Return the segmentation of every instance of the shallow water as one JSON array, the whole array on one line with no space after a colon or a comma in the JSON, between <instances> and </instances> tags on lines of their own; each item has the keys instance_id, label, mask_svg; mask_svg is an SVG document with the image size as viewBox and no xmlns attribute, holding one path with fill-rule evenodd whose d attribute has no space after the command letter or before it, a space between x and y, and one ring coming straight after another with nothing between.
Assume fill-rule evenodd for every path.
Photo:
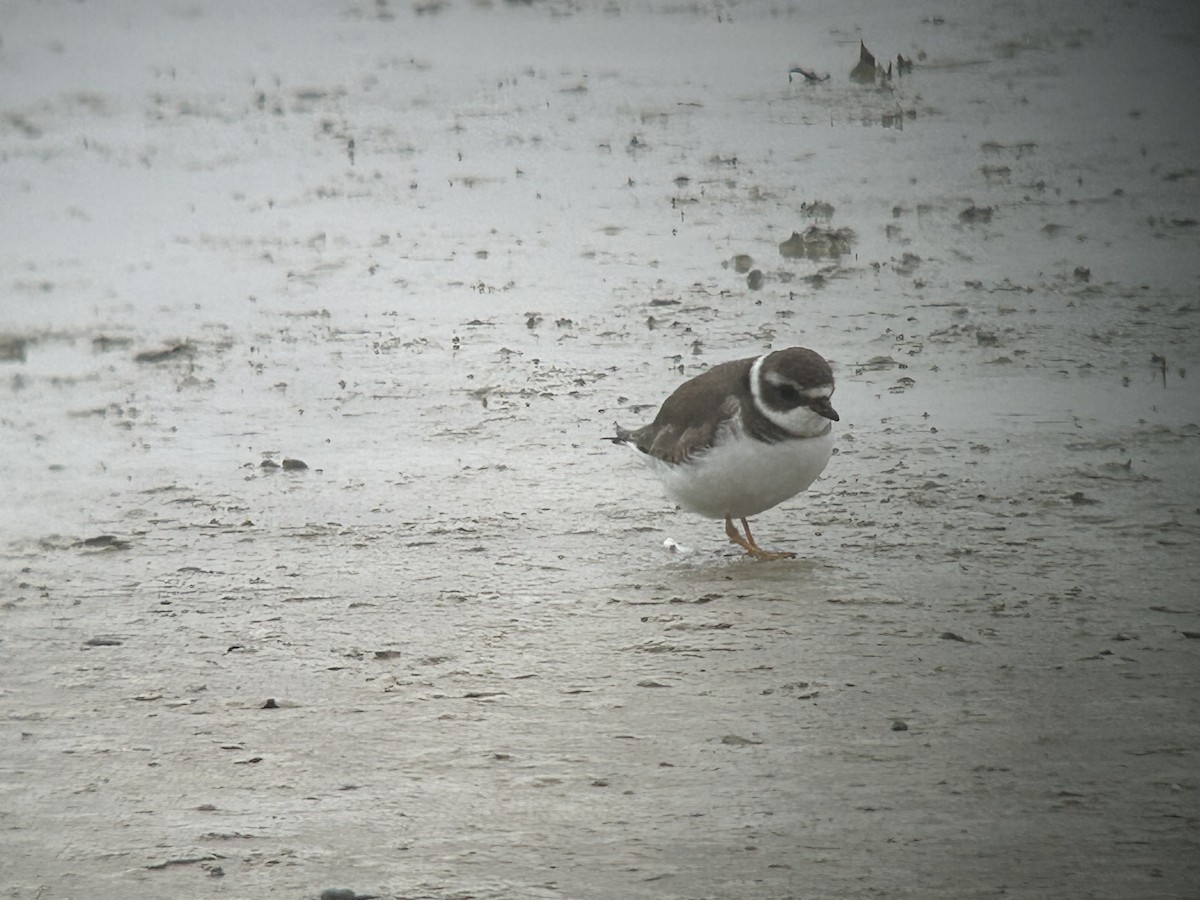
<instances>
[{"instance_id":1,"label":"shallow water","mask_svg":"<svg viewBox=\"0 0 1200 900\"><path fill-rule=\"evenodd\" d=\"M0 22L2 232L0 406L1 719L0 878L8 897L315 896L334 886L382 897L1191 897L1196 883L1200 483L1198 200L1194 150L1197 20L1174 5L1009 5L991 13L913 6L499 5L293 7L11 8ZM798 551L799 560L756 564L726 542L720 525L673 509L634 459L601 440L616 423L639 425L680 381L714 363L797 343L835 362L838 451L814 489L753 521L763 546ZM782 255L779 245L812 225L854 232L854 254L818 259ZM903 52L915 70L879 88L849 82L861 36L881 60ZM825 84L786 80L796 64L832 76ZM762 276L759 290L732 260L742 253Z\"/></svg>"}]
</instances>

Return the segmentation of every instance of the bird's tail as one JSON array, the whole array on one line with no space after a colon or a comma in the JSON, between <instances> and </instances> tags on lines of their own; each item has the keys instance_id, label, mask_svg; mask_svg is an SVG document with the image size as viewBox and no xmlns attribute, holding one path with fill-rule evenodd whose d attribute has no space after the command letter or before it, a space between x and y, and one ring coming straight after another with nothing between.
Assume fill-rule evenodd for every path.
<instances>
[{"instance_id":1,"label":"bird's tail","mask_svg":"<svg viewBox=\"0 0 1200 900\"><path fill-rule=\"evenodd\" d=\"M633 437L633 432L618 425L615 425L616 436L611 436L603 437L600 439L612 442L615 444L631 444Z\"/></svg>"}]
</instances>

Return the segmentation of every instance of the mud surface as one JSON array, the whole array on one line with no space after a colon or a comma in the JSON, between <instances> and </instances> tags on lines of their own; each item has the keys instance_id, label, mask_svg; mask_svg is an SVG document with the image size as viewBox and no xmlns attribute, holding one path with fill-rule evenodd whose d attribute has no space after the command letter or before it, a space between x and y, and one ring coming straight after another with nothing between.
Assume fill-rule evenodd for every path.
<instances>
[{"instance_id":1,"label":"mud surface","mask_svg":"<svg viewBox=\"0 0 1200 900\"><path fill-rule=\"evenodd\" d=\"M903 4L399 3L11 4L0 15L0 486L0 884L9 898L315 897L332 888L385 898L1193 898L1200 879L1200 294L1197 14L1185 3ZM838 374L838 453L812 491L754 520L763 546L799 551L796 562L746 561L713 523L672 509L646 472L600 437L644 421L680 380L723 360L799 343L830 357ZM862 38L882 65L902 53L913 68L867 85L850 80Z\"/></svg>"}]
</instances>

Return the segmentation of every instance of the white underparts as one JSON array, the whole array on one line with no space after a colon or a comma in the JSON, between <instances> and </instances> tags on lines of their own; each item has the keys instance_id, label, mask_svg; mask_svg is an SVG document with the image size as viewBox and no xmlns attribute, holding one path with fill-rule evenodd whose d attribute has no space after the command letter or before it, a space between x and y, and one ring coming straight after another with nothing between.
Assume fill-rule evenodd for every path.
<instances>
[{"instance_id":1,"label":"white underparts","mask_svg":"<svg viewBox=\"0 0 1200 900\"><path fill-rule=\"evenodd\" d=\"M825 432L816 436L769 443L754 439L745 434L740 427L730 426L713 448L683 464L672 464L647 456L646 461L663 483L668 496L685 508L713 519L751 517L775 506L809 487L823 471L831 456L834 439L828 420L821 419Z\"/></svg>"}]
</instances>

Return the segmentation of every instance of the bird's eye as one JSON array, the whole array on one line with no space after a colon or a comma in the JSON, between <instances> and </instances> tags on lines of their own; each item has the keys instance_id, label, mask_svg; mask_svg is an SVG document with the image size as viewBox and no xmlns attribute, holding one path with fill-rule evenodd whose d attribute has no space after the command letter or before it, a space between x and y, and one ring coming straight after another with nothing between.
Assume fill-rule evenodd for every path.
<instances>
[{"instance_id":1,"label":"bird's eye","mask_svg":"<svg viewBox=\"0 0 1200 900\"><path fill-rule=\"evenodd\" d=\"M780 395L787 402L795 404L800 402L800 395L796 388L790 385L781 385L779 388Z\"/></svg>"}]
</instances>

